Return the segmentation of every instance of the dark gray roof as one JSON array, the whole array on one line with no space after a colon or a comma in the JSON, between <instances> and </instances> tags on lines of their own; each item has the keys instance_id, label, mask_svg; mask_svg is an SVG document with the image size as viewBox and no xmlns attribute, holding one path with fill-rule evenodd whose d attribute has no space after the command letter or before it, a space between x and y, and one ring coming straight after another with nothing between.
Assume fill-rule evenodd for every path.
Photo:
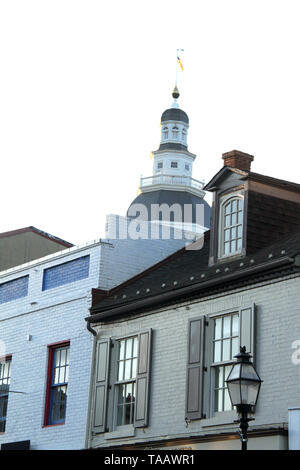
<instances>
[{"instance_id":1,"label":"dark gray roof","mask_svg":"<svg viewBox=\"0 0 300 470\"><path fill-rule=\"evenodd\" d=\"M283 276L292 272L300 273L300 231L298 230L292 234L250 256L235 258L213 266L208 266L210 236L210 232L206 232L203 248L198 250L190 250L182 249L117 287L106 293L102 292L98 302L96 296L91 311L92 315L87 321L99 321L120 315L136 313L141 310L152 309L157 305L172 304L187 299L198 298L232 289L236 287L247 285Z\"/></svg>"},{"instance_id":2,"label":"dark gray roof","mask_svg":"<svg viewBox=\"0 0 300 470\"><path fill-rule=\"evenodd\" d=\"M170 143L166 143L160 144L159 150L178 150L182 150L186 151L187 149L187 145L184 145L180 143L174 143L168 142Z\"/></svg>"},{"instance_id":3,"label":"dark gray roof","mask_svg":"<svg viewBox=\"0 0 300 470\"><path fill-rule=\"evenodd\" d=\"M163 112L162 116L161 117L161 123L171 120L184 122L188 124L189 123L189 119L186 113L182 110L178 108L170 108Z\"/></svg>"},{"instance_id":4,"label":"dark gray roof","mask_svg":"<svg viewBox=\"0 0 300 470\"><path fill-rule=\"evenodd\" d=\"M210 221L211 209L208 203L200 197L185 191L159 190L142 193L136 197L129 207L129 208L136 204L143 204L147 209L148 213L148 217L150 216L151 221L151 205L156 204L160 205L162 204L166 204L170 207L174 204L179 204L181 207L182 214L184 214L184 205L192 205L192 223L197 223L196 212L196 206L200 205L204 207L204 220L202 224L200 220L199 223L203 225L208 228L210 227ZM141 217L138 213L135 217ZM127 215L128 217L128 210Z\"/></svg>"}]
</instances>

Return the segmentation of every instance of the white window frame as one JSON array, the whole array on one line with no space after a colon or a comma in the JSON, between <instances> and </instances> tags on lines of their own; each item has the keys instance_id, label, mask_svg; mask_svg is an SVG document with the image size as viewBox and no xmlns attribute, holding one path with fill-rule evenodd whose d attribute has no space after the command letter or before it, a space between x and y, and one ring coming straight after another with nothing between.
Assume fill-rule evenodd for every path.
<instances>
[{"instance_id":1,"label":"white window frame","mask_svg":"<svg viewBox=\"0 0 300 470\"><path fill-rule=\"evenodd\" d=\"M241 254L243 247L243 240L244 218L244 209L245 211L244 202L244 195L242 191L231 193L227 195L220 198L220 202L219 206L220 208L219 215L219 219L218 228L219 226L218 235L218 258L221 259L236 256ZM241 245L240 249L234 252L225 253L224 248L225 238L224 233L225 235L224 216L225 216L224 212L227 205L232 200L236 200L239 199L242 203L242 223L234 225L235 228L241 225L242 228Z\"/></svg>"}]
</instances>

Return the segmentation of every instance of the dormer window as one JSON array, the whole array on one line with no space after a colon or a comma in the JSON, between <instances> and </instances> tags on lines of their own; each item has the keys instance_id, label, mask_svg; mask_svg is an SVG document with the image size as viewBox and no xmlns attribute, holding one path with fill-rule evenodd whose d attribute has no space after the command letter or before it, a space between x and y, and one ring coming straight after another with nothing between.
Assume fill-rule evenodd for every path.
<instances>
[{"instance_id":1,"label":"dormer window","mask_svg":"<svg viewBox=\"0 0 300 470\"><path fill-rule=\"evenodd\" d=\"M174 126L172 129L172 135L173 139L178 139L179 129L177 126Z\"/></svg>"},{"instance_id":2,"label":"dormer window","mask_svg":"<svg viewBox=\"0 0 300 470\"><path fill-rule=\"evenodd\" d=\"M221 205L220 209L220 238L219 251L220 257L232 256L238 254L242 251L243 220L243 198L240 196L234 196L226 199Z\"/></svg>"},{"instance_id":3,"label":"dormer window","mask_svg":"<svg viewBox=\"0 0 300 470\"><path fill-rule=\"evenodd\" d=\"M164 140L168 139L168 127L164 127L162 131L163 138Z\"/></svg>"}]
</instances>

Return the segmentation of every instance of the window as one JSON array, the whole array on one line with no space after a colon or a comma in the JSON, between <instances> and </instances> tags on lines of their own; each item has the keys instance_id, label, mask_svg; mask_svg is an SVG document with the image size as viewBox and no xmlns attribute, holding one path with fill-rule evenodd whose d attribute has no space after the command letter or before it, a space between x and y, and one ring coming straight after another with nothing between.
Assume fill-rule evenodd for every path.
<instances>
[{"instance_id":1,"label":"window","mask_svg":"<svg viewBox=\"0 0 300 470\"><path fill-rule=\"evenodd\" d=\"M157 165L157 169L162 169L163 167L163 162L158 162Z\"/></svg>"},{"instance_id":2,"label":"window","mask_svg":"<svg viewBox=\"0 0 300 470\"><path fill-rule=\"evenodd\" d=\"M83 279L89 277L89 268L90 256L88 255L68 262L51 267L44 270L43 279L43 284L42 289L43 291Z\"/></svg>"},{"instance_id":3,"label":"window","mask_svg":"<svg viewBox=\"0 0 300 470\"><path fill-rule=\"evenodd\" d=\"M239 352L239 317L238 312L220 317L214 319L213 357L213 362L212 366L214 370L214 411L226 411L232 409L228 392L225 381L230 371L234 356Z\"/></svg>"},{"instance_id":4,"label":"window","mask_svg":"<svg viewBox=\"0 0 300 470\"><path fill-rule=\"evenodd\" d=\"M0 432L5 432L6 424L7 408L8 404L9 390L11 371L11 357L0 358Z\"/></svg>"},{"instance_id":5,"label":"window","mask_svg":"<svg viewBox=\"0 0 300 470\"><path fill-rule=\"evenodd\" d=\"M178 139L179 132L179 128L176 126L175 125L172 129L172 135L173 139Z\"/></svg>"},{"instance_id":6,"label":"window","mask_svg":"<svg viewBox=\"0 0 300 470\"><path fill-rule=\"evenodd\" d=\"M251 306L243 307L229 312L212 313L208 315L190 319L188 323L188 344L186 386L186 419L191 420L213 418L218 412L218 420L222 417L221 413L232 409L230 400L225 381L235 361L234 357L239 351L240 346L246 346L246 351L251 353L255 362L255 304Z\"/></svg>"},{"instance_id":7,"label":"window","mask_svg":"<svg viewBox=\"0 0 300 470\"><path fill-rule=\"evenodd\" d=\"M185 128L183 128L182 133L182 139L185 143L187 139L187 132Z\"/></svg>"},{"instance_id":8,"label":"window","mask_svg":"<svg viewBox=\"0 0 300 470\"><path fill-rule=\"evenodd\" d=\"M178 162L172 161L171 164L171 168L178 168Z\"/></svg>"},{"instance_id":9,"label":"window","mask_svg":"<svg viewBox=\"0 0 300 470\"><path fill-rule=\"evenodd\" d=\"M189 164L185 164L185 170L188 171L190 170L190 168Z\"/></svg>"},{"instance_id":10,"label":"window","mask_svg":"<svg viewBox=\"0 0 300 470\"><path fill-rule=\"evenodd\" d=\"M0 304L8 302L24 297L28 295L28 285L29 277L28 275L0 284Z\"/></svg>"},{"instance_id":11,"label":"window","mask_svg":"<svg viewBox=\"0 0 300 470\"><path fill-rule=\"evenodd\" d=\"M243 224L243 201L241 197L228 200L221 206L221 221L220 248L220 252L221 256L228 256L236 254L242 251L242 246Z\"/></svg>"},{"instance_id":12,"label":"window","mask_svg":"<svg viewBox=\"0 0 300 470\"><path fill-rule=\"evenodd\" d=\"M134 415L136 392L136 377L137 365L138 343L138 338L136 337L120 340L118 343L118 380L116 384L116 426L122 425L131 424L134 422Z\"/></svg>"},{"instance_id":13,"label":"window","mask_svg":"<svg viewBox=\"0 0 300 470\"><path fill-rule=\"evenodd\" d=\"M65 421L67 401L67 393L69 373L69 358L70 346L69 348L69 342L58 346L49 346L48 376L46 398L45 421L45 425L63 424Z\"/></svg>"},{"instance_id":14,"label":"window","mask_svg":"<svg viewBox=\"0 0 300 470\"><path fill-rule=\"evenodd\" d=\"M93 402L93 414L92 429L94 433L121 431L128 428L144 427L148 425L148 411L150 376L151 344L152 331L148 330L141 333L123 338L110 338L100 340L97 345L95 376L95 384Z\"/></svg>"},{"instance_id":15,"label":"window","mask_svg":"<svg viewBox=\"0 0 300 470\"><path fill-rule=\"evenodd\" d=\"M168 127L164 127L162 131L163 138L164 140L168 139Z\"/></svg>"}]
</instances>

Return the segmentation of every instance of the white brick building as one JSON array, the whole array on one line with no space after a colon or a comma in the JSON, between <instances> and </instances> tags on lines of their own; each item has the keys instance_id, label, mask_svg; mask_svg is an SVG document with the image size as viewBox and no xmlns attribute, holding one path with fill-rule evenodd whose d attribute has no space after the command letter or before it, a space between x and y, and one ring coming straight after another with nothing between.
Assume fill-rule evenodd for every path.
<instances>
[{"instance_id":1,"label":"white brick building","mask_svg":"<svg viewBox=\"0 0 300 470\"><path fill-rule=\"evenodd\" d=\"M164 240L98 240L82 246L73 247L0 273L0 360L1 364L0 385L0 393L7 396L7 414L2 407L0 419L0 444L29 441L31 449L81 449L85 446L90 374L93 343L91 334L87 331L84 319L87 315L91 302L91 288L109 289L176 250L183 242L179 240L170 241ZM50 408L51 382L48 369L51 354L63 347L69 348L69 376L67 381L67 403L64 419L54 423L49 419ZM7 395L7 386L10 381Z\"/></svg>"}]
</instances>

